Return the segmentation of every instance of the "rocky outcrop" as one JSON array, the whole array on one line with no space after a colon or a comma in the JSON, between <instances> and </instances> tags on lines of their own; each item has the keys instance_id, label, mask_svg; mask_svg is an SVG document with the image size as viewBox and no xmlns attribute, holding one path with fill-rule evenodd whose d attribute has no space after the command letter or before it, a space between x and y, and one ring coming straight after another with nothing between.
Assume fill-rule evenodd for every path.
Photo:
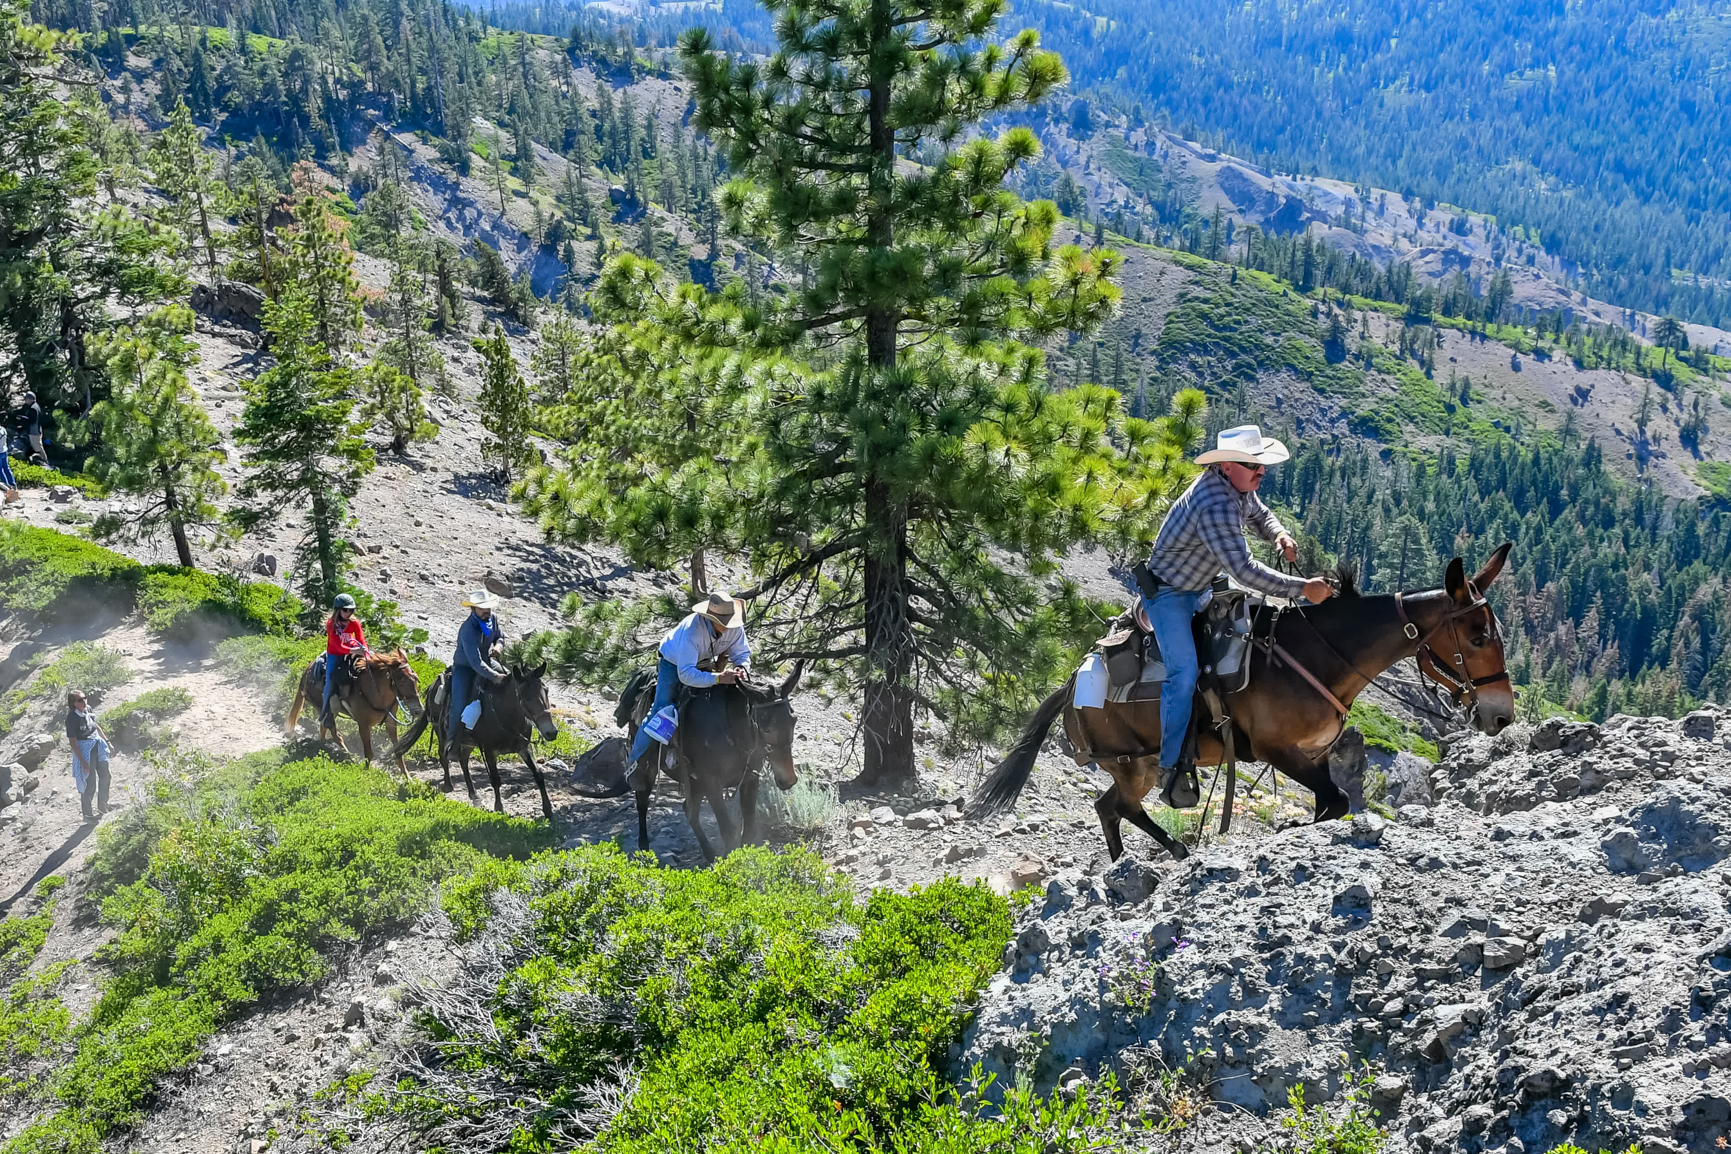
<instances>
[{"instance_id":1,"label":"rocky outcrop","mask_svg":"<svg viewBox=\"0 0 1731 1154\"><path fill-rule=\"evenodd\" d=\"M1638 1143L1650 1154L1715 1149L1731 1121L1731 774L1722 716L1711 710L1680 722L1617 717L1598 727L1563 721L1458 742L1430 776L1437 805L1406 804L1393 824L1374 815L1208 846L1184 863L1120 862L1100 877L1068 870L1047 882L1045 900L1022 914L1001 973L952 1059L958 1072L977 1062L996 1074L1027 1073L1042 1088L1125 1065L1129 1056L1156 1053L1174 1069L1187 1063L1214 1099L1267 1119L1298 1085L1313 1104L1342 1091L1341 1053L1372 1063L1372 1096L1396 1150L1543 1152L1567 1140L1590 1150Z\"/></svg>"}]
</instances>

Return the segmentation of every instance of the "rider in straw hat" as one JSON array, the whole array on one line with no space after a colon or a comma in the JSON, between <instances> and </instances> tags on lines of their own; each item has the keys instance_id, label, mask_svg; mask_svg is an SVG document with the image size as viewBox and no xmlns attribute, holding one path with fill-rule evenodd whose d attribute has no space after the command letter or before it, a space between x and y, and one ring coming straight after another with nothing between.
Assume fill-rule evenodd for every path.
<instances>
[{"instance_id":1,"label":"rider in straw hat","mask_svg":"<svg viewBox=\"0 0 1731 1154\"><path fill-rule=\"evenodd\" d=\"M649 717L673 702L677 682L697 688L737 683L748 671L751 655L744 629L744 602L726 593L716 592L691 607L691 613L665 635L658 648L656 691ZM652 740L645 727L639 728L628 756L627 765L632 767L643 756ZM733 667L718 673L708 670L724 654Z\"/></svg>"},{"instance_id":2,"label":"rider in straw hat","mask_svg":"<svg viewBox=\"0 0 1731 1154\"><path fill-rule=\"evenodd\" d=\"M497 603L490 591L483 588L466 594L461 604L472 611L459 629L451 670L450 700L447 704L447 748L455 748L462 713L479 695L481 677L499 684L508 678L508 671L495 661L495 652L502 642L502 629L493 612Z\"/></svg>"},{"instance_id":3,"label":"rider in straw hat","mask_svg":"<svg viewBox=\"0 0 1731 1154\"><path fill-rule=\"evenodd\" d=\"M1281 574L1252 558L1244 535L1247 527L1276 546L1289 562L1297 562L1296 540L1256 495L1267 466L1288 460L1289 452L1280 441L1264 437L1258 425L1245 425L1220 432L1216 448L1198 455L1196 463L1206 467L1168 512L1147 562L1158 588L1143 601L1168 673L1160 698L1162 790L1168 805L1189 724L1199 669L1191 622L1214 578L1223 570L1240 586L1269 595L1321 603L1332 591L1322 578L1305 579Z\"/></svg>"}]
</instances>

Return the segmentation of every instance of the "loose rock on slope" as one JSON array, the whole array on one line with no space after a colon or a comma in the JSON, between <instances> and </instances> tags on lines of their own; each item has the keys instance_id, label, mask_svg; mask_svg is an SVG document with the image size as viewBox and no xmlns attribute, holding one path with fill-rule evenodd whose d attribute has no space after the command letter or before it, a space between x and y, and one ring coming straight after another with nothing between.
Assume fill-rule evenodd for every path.
<instances>
[{"instance_id":1,"label":"loose rock on slope","mask_svg":"<svg viewBox=\"0 0 1731 1154\"><path fill-rule=\"evenodd\" d=\"M958 1073L979 1061L988 1071L1029 1073L1043 1089L1152 1048L1174 1067L1187 1057L1225 1110L1189 1137L1195 1149L1263 1141L1293 1085L1313 1104L1341 1092L1342 1052L1371 1062L1378 1075L1370 1094L1396 1150L1542 1152L1568 1140L1590 1150L1639 1143L1648 1154L1715 1149L1731 1118L1731 761L1724 718L1710 712L1678 722L1617 717L1600 727L1562 721L1459 741L1431 776L1438 806L1407 805L1396 824L1373 815L1208 847L1182 864L1121 861L1099 879L1071 871L1049 881L1044 902L1024 913L1000 974L952 1061Z\"/></svg>"}]
</instances>

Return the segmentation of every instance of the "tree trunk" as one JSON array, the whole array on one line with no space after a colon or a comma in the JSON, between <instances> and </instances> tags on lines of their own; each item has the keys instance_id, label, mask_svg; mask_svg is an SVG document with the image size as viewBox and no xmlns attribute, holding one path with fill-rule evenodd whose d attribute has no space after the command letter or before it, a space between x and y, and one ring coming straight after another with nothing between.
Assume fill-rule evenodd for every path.
<instances>
[{"instance_id":1,"label":"tree trunk","mask_svg":"<svg viewBox=\"0 0 1731 1154\"><path fill-rule=\"evenodd\" d=\"M339 587L338 557L329 505L323 494L315 490L312 500L310 515L312 519L316 551L320 568L321 586L315 598L320 604L327 604L334 596Z\"/></svg>"},{"instance_id":2,"label":"tree trunk","mask_svg":"<svg viewBox=\"0 0 1731 1154\"><path fill-rule=\"evenodd\" d=\"M862 721L864 740L864 765L854 784L875 789L912 786L916 780L913 744L913 697L910 684L913 649L905 580L907 513L905 502L893 496L886 484L874 482L867 485L865 500L868 535L864 565L865 622L864 629L866 677Z\"/></svg>"},{"instance_id":3,"label":"tree trunk","mask_svg":"<svg viewBox=\"0 0 1731 1154\"><path fill-rule=\"evenodd\" d=\"M916 780L913 749L912 636L905 576L908 511L906 499L896 495L888 479L875 475L876 463L867 459L863 478L865 528L864 589L865 697L862 714L864 753L862 771L852 784L873 790L911 786ZM891 68L886 51L875 54L867 107L870 137L868 229L874 249L886 251L894 247L894 126L890 120ZM897 365L899 314L876 308L867 313L865 329L868 372L879 377ZM873 42L886 45L895 33L888 0L872 0ZM874 392L879 386L875 380L867 386Z\"/></svg>"},{"instance_id":4,"label":"tree trunk","mask_svg":"<svg viewBox=\"0 0 1731 1154\"><path fill-rule=\"evenodd\" d=\"M694 603L707 597L709 592L707 578L705 549L698 548L691 553L689 562L690 584L690 592Z\"/></svg>"},{"instance_id":5,"label":"tree trunk","mask_svg":"<svg viewBox=\"0 0 1731 1154\"><path fill-rule=\"evenodd\" d=\"M179 506L173 486L169 481L167 468L161 470L163 477L165 505L180 566L184 568L194 568L194 561L182 518L179 514Z\"/></svg>"}]
</instances>

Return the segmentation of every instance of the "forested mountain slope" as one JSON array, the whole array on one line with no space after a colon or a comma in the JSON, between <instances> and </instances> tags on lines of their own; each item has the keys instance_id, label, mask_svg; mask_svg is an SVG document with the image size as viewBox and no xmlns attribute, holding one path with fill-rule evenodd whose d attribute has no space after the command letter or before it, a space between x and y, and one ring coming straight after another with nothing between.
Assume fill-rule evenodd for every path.
<instances>
[{"instance_id":1,"label":"forested mountain slope","mask_svg":"<svg viewBox=\"0 0 1731 1154\"><path fill-rule=\"evenodd\" d=\"M1028 195L1052 195L1069 215L1056 239L1118 248L1123 300L1096 335L1047 341L1048 388L1096 381L1119 391L1130 414L1160 417L1183 387L1199 386L1211 401L1206 431L1252 419L1293 442L1297 457L1269 485L1306 533L1311 564L1332 556L1355 561L1375 589L1426 583L1454 553L1480 555L1505 537L1518 542L1513 594L1498 592L1531 710L1675 712L1731 683L1724 582L1730 446L1723 359L1678 339L1666 348L1572 310L1527 308L1461 278L1409 277L1296 232L1229 227L1185 174L1167 169L1180 142L1093 106L1091 127L1077 125L1062 101L1032 118L1050 147L1016 179ZM500 31L469 10L432 6L399 20L361 2L311 14L262 6L226 28L181 18L97 9L83 60L103 76L107 102L89 137L135 214L182 220L146 146L162 134L175 101L193 103L214 164L225 275L263 284L265 264L292 230L284 196L314 191L347 226L370 318L363 344L385 362L406 365L417 315L437 339L417 387L461 398L492 364L463 343L503 319L517 362L528 369L543 452L588 435L571 374L592 334L559 318L580 309L604 259L624 252L653 257L676 275L735 289L743 302L776 300L804 275L799 255L729 237L714 192L726 165L688 122L690 87L647 42L656 29L591 16L559 38ZM220 472L237 487L248 473L237 445ZM1146 219L1111 210L1139 190ZM391 499L363 480L357 509ZM410 597L397 573L388 592Z\"/></svg>"}]
</instances>

